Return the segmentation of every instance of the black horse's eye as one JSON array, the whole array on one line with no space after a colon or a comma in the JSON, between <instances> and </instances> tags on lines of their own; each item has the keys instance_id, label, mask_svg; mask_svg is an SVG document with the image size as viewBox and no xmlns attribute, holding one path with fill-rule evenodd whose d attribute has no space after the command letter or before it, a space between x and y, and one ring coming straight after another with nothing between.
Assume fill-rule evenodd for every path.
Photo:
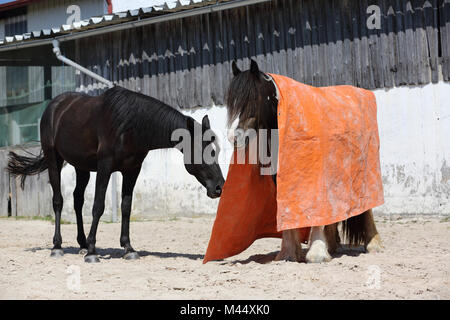
<instances>
[{"instance_id":1,"label":"black horse's eye","mask_svg":"<svg viewBox=\"0 0 450 320\"><path fill-rule=\"evenodd\" d=\"M216 152L213 148L211 152L212 157L215 157L216 156Z\"/></svg>"}]
</instances>

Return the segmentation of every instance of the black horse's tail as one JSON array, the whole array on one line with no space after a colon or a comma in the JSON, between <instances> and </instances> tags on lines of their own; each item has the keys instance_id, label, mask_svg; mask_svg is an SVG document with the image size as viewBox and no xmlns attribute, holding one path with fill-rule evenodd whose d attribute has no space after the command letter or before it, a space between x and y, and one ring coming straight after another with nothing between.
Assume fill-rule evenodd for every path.
<instances>
[{"instance_id":1,"label":"black horse's tail","mask_svg":"<svg viewBox=\"0 0 450 320\"><path fill-rule=\"evenodd\" d=\"M342 222L342 229L344 236L348 241L349 245L353 246L364 245L366 237L365 220L365 216L366 212L359 215L354 216Z\"/></svg>"},{"instance_id":2,"label":"black horse's tail","mask_svg":"<svg viewBox=\"0 0 450 320\"><path fill-rule=\"evenodd\" d=\"M21 187L23 190L26 176L30 175L34 175L44 171L48 168L48 165L41 149L40 155L29 157L25 156L21 156L13 152L9 152L9 160L6 169L12 175L21 177Z\"/></svg>"}]
</instances>

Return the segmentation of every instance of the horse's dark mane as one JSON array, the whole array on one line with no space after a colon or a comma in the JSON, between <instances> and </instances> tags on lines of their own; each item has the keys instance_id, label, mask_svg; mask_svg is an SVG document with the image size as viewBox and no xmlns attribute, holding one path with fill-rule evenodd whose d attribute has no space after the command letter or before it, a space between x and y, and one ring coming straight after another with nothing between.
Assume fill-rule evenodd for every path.
<instances>
[{"instance_id":1,"label":"horse's dark mane","mask_svg":"<svg viewBox=\"0 0 450 320\"><path fill-rule=\"evenodd\" d=\"M187 117L177 110L162 102L152 97L142 94L134 92L119 86L115 86L104 93L104 100L105 106L111 110L112 124L117 137L128 131L134 132L139 142L146 144L151 140L154 144L158 145L158 140L162 143L166 143L171 140L171 135L174 130L180 128L187 128Z\"/></svg>"},{"instance_id":2,"label":"horse's dark mane","mask_svg":"<svg viewBox=\"0 0 450 320\"><path fill-rule=\"evenodd\" d=\"M240 73L233 78L228 89L227 98L228 126L235 120L238 116L241 122L255 117L256 123L256 129L273 129L277 128L276 111L277 107L276 94L276 90L272 83L263 78L268 76L261 72L257 75L249 71L245 71ZM266 99L270 96L270 100Z\"/></svg>"}]
</instances>

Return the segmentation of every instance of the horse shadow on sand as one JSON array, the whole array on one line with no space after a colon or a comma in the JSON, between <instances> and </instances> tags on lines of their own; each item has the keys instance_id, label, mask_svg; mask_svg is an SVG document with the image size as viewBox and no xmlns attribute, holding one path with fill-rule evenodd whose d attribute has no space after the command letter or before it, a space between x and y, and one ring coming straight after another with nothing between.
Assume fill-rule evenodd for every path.
<instances>
[{"instance_id":1,"label":"horse shadow on sand","mask_svg":"<svg viewBox=\"0 0 450 320\"><path fill-rule=\"evenodd\" d=\"M232 264L246 264L254 262L261 264L266 264L274 261L279 251L276 251L265 254L259 254L253 255L248 258L244 260L227 261L223 261L222 265L231 263ZM343 256L352 256L356 257L366 252L364 246L357 246L341 245L334 254L331 255L334 260ZM305 262L305 257L308 249L302 247L302 254L303 262Z\"/></svg>"},{"instance_id":2,"label":"horse shadow on sand","mask_svg":"<svg viewBox=\"0 0 450 320\"><path fill-rule=\"evenodd\" d=\"M196 260L203 259L204 255L202 254L189 254L185 253L165 252L151 252L143 250L137 250L140 257L153 256L161 258L186 258L192 260ZM96 248L97 254L100 260L118 259L123 257L124 253L124 249L120 248ZM79 256L85 255L78 252L80 251L79 247L70 246L68 247L64 247L63 251L66 256L66 254L81 255ZM24 249L28 252L44 251L48 251L50 256L51 248L43 247L35 247Z\"/></svg>"},{"instance_id":3,"label":"horse shadow on sand","mask_svg":"<svg viewBox=\"0 0 450 320\"><path fill-rule=\"evenodd\" d=\"M219 260L221 265L232 264L247 264L253 262L261 264L266 264L274 261L274 260L279 251L276 251L265 254L259 254L253 255L246 259L242 260ZM192 260L202 260L205 256L202 254L194 254L170 252L158 252L142 250L137 251L140 257L152 256L160 258L184 258ZM348 245L342 245L332 256L333 259L339 258L343 256L358 256L365 252L364 246L360 246L352 247ZM122 248L96 248L97 254L101 260L120 259L123 257L124 251ZM64 248L63 249L64 254L69 254L80 255L78 247L69 246ZM44 250L51 251L51 249L46 247L25 248L25 251L34 252ZM302 248L302 256L305 257L307 252L307 248Z\"/></svg>"}]
</instances>

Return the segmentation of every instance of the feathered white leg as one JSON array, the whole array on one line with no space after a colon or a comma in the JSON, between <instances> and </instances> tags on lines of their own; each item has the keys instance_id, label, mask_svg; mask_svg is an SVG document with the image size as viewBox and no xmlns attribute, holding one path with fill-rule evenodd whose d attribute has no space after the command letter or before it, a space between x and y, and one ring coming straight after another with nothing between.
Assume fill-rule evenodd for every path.
<instances>
[{"instance_id":1,"label":"feathered white leg","mask_svg":"<svg viewBox=\"0 0 450 320\"><path fill-rule=\"evenodd\" d=\"M327 262L331 260L331 257L328 251L327 242L324 230L324 226L320 226L318 227L312 227L310 238L310 247L306 255L306 261L310 263L316 263Z\"/></svg>"}]
</instances>

